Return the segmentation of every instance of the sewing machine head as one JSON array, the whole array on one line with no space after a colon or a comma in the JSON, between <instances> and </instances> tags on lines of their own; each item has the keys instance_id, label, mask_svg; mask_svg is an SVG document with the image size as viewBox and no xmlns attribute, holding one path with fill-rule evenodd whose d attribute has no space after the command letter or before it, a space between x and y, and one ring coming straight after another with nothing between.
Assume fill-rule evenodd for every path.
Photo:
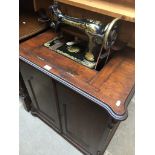
<instances>
[{"instance_id":1,"label":"sewing machine head","mask_svg":"<svg viewBox=\"0 0 155 155\"><path fill-rule=\"evenodd\" d=\"M105 25L99 21L95 21L90 19L81 19L68 16L63 14L58 8L58 4L55 0L54 5L50 6L49 9L52 14L53 19L51 22L51 27L52 27L57 31L61 25L65 24L76 28L84 32L88 37L88 43L87 48L85 52L84 57L87 61L96 63L103 49L107 50L110 49L115 42L117 38L118 32L118 23L119 19L117 18L115 19L110 23L106 25Z\"/></svg>"}]
</instances>

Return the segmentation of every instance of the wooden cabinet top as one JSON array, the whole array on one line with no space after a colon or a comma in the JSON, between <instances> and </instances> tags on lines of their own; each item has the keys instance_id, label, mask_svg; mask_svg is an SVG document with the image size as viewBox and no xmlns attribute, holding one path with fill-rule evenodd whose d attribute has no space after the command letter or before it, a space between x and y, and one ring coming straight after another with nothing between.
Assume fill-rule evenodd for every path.
<instances>
[{"instance_id":1,"label":"wooden cabinet top","mask_svg":"<svg viewBox=\"0 0 155 155\"><path fill-rule=\"evenodd\" d=\"M102 107L107 110L110 115L114 118L118 120L123 120L127 118L127 106L133 94L134 90L134 53L131 49L127 48L126 50L119 52L121 51L115 53L113 58L108 62L104 68L99 71L92 70L77 63L72 60L53 51L43 46L44 43L52 39L56 34L50 31L47 31L21 43L20 46L20 59L40 70L49 76L77 92L78 93L86 97ZM52 67L48 69L44 66L48 66Z\"/></svg>"}]
</instances>

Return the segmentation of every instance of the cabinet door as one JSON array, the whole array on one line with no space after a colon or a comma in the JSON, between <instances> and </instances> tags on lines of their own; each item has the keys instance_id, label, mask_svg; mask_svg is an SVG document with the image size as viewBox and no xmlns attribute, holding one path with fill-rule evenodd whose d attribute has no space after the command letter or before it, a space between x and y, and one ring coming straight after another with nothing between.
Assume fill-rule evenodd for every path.
<instances>
[{"instance_id":1,"label":"cabinet door","mask_svg":"<svg viewBox=\"0 0 155 155\"><path fill-rule=\"evenodd\" d=\"M105 145L102 143L106 142L108 128L108 122L109 118L106 112L100 107L94 103L93 103L82 96L74 92L70 89L58 83L56 85L58 96L61 108L63 114L62 117L63 131L66 137L78 145L87 152L94 155L98 155L103 151L98 148L102 148L101 146Z\"/></svg>"},{"instance_id":2,"label":"cabinet door","mask_svg":"<svg viewBox=\"0 0 155 155\"><path fill-rule=\"evenodd\" d=\"M39 71L31 66L21 61L20 64L20 70L22 74L23 78L32 102L33 107L35 110L44 120L49 122L50 124L51 125L57 129L61 128L60 127L60 124L59 119L57 101L55 93L55 84L53 80L49 77L43 73Z\"/></svg>"}]
</instances>

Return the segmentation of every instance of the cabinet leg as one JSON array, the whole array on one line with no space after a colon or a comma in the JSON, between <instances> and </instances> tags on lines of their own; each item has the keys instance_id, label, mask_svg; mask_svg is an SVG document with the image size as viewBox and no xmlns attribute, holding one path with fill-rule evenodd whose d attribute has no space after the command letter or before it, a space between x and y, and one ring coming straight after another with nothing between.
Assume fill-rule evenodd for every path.
<instances>
[{"instance_id":1,"label":"cabinet leg","mask_svg":"<svg viewBox=\"0 0 155 155\"><path fill-rule=\"evenodd\" d=\"M19 73L19 96L23 99L24 103L23 105L25 110L29 112L31 109L31 100L28 93L23 79L21 73Z\"/></svg>"}]
</instances>

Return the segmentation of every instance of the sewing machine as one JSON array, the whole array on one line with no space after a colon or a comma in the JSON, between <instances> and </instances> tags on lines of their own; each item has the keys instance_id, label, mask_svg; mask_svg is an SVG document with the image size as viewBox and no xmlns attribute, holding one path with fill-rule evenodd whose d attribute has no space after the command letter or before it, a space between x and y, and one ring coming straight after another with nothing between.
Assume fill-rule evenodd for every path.
<instances>
[{"instance_id":1,"label":"sewing machine","mask_svg":"<svg viewBox=\"0 0 155 155\"><path fill-rule=\"evenodd\" d=\"M20 20L19 24L20 30L20 43L19 47L20 65L20 94L24 100L24 106L26 110L31 112L31 114L36 116L46 123L60 135L78 149L83 155L103 155L115 132L120 123L128 117L128 105L134 93L134 54L135 56L134 47L134 6L130 7L134 0L122 0L118 1L110 0L57 0L59 3L59 8L57 3L52 0L20 0ZM51 154L64 154L63 149L59 150L58 144ZM120 139L120 144L115 144L118 149L125 147L129 150L127 144L124 145ZM120 46L117 44L121 42L126 43L127 46L120 50ZM31 142L31 147L35 150L35 145ZM121 24L119 24L119 17L121 17ZM31 149L28 149L28 153L31 154ZM90 17L95 20L89 20Z\"/></svg>"},{"instance_id":2,"label":"sewing machine","mask_svg":"<svg viewBox=\"0 0 155 155\"><path fill-rule=\"evenodd\" d=\"M78 62L90 68L96 68L100 58L102 63L106 63L107 59L104 59L110 56L110 49L114 44L117 38L118 34L118 24L119 18L116 18L106 25L101 23L100 21L97 21L89 19L83 19L71 17L63 14L62 13L58 8L58 4L55 0L54 4L49 7L50 13L51 13L53 18L52 19L50 24L52 28L54 28L57 33L58 31L59 33L60 27L64 27L61 25L68 25L72 27L74 27L80 30L85 33L88 39L87 43L83 42L86 45L81 47L81 43L80 46L78 43L80 42L78 37L77 36L68 42L62 43L59 39L62 37L58 38L58 37L53 40L46 43L45 42L45 46L49 47L49 48ZM104 48L104 56L100 57L102 52ZM63 48L60 46L64 46Z\"/></svg>"}]
</instances>

